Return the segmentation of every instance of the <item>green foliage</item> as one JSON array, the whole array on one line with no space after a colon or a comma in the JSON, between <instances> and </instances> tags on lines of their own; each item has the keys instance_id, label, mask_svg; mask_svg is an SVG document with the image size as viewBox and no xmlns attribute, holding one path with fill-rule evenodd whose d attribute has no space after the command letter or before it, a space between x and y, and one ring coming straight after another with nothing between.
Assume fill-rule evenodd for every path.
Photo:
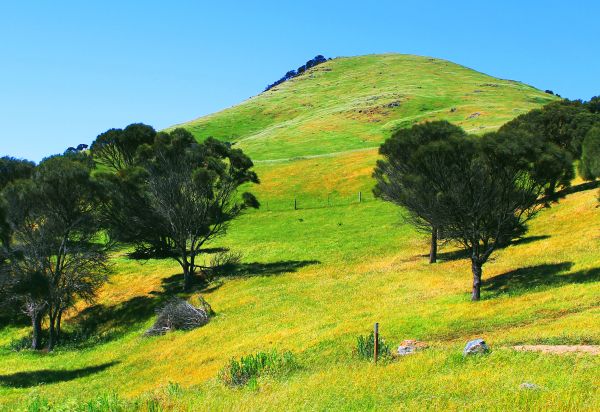
<instances>
[{"instance_id":1,"label":"green foliage","mask_svg":"<svg viewBox=\"0 0 600 412\"><path fill-rule=\"evenodd\" d=\"M60 334L61 320L63 313L73 307L78 299L90 302L94 300L97 291L107 278L109 267L107 255L108 245L95 242L102 226L95 212L98 196L97 187L91 179L91 169L93 165L87 155L73 153L63 156L54 156L43 160L33 171L31 178L16 180L5 187L1 194L5 202L6 220L13 241L9 253L13 300L23 307L35 325L32 346L38 350L41 318L48 315L49 333L48 346L51 350Z\"/></svg>"},{"instance_id":2,"label":"green foliage","mask_svg":"<svg viewBox=\"0 0 600 412\"><path fill-rule=\"evenodd\" d=\"M587 134L583 142L581 162L579 164L580 175L587 180L592 180L600 178L600 125L591 129Z\"/></svg>"},{"instance_id":3,"label":"green foliage","mask_svg":"<svg viewBox=\"0 0 600 412\"><path fill-rule=\"evenodd\" d=\"M366 336L359 336L357 339L356 349L356 353L360 359L372 360L374 357L375 348L375 343L374 332L372 332ZM391 348L379 334L378 339L378 357L383 358L387 358L391 356Z\"/></svg>"},{"instance_id":4,"label":"green foliage","mask_svg":"<svg viewBox=\"0 0 600 412\"><path fill-rule=\"evenodd\" d=\"M94 158L97 162L114 171L119 171L134 164L134 160L139 146L152 144L156 135L156 131L149 125L141 124L131 124L124 129L111 129L99 135L92 144L90 149Z\"/></svg>"},{"instance_id":5,"label":"green foliage","mask_svg":"<svg viewBox=\"0 0 600 412\"><path fill-rule=\"evenodd\" d=\"M158 133L152 145L143 145L138 149L134 165L113 174L102 174L98 176L107 194L104 204L104 215L111 235L121 241L135 244L138 253L150 256L165 255L174 257L182 267L184 276L184 289L189 290L198 266L196 259L202 246L225 233L230 222L248 208L257 208L260 204L250 192L238 197L238 187L247 183L258 183L258 177L252 169L253 163L242 151L222 142L209 138L201 143L197 143L191 133L180 127L170 132Z\"/></svg>"},{"instance_id":6,"label":"green foliage","mask_svg":"<svg viewBox=\"0 0 600 412\"><path fill-rule=\"evenodd\" d=\"M274 350L269 352L259 352L253 355L241 357L239 361L235 359L231 359L229 363L220 371L218 376L221 381L227 385L233 387L246 385L249 381L254 380L260 376L265 375L284 375L295 370L299 367L294 355L290 351L286 351L281 354Z\"/></svg>"},{"instance_id":7,"label":"green foliage","mask_svg":"<svg viewBox=\"0 0 600 412\"><path fill-rule=\"evenodd\" d=\"M535 140L541 149L532 156L530 160L535 170L535 176L541 184L545 184L547 194L552 195L557 188L569 186L574 176L573 160L581 158L583 140L591 128L600 123L600 115L593 113L593 104L576 101L563 100L557 102L553 102L539 109L535 109L512 120L500 128L501 133L507 132L520 140L525 142Z\"/></svg>"}]
</instances>

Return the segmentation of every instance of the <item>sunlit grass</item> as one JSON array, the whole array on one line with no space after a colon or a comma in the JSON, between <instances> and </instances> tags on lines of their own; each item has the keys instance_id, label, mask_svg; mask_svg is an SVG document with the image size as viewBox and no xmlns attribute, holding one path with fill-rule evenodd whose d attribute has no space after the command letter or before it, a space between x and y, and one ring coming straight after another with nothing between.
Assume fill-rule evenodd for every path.
<instances>
[{"instance_id":1,"label":"sunlit grass","mask_svg":"<svg viewBox=\"0 0 600 412\"><path fill-rule=\"evenodd\" d=\"M395 207L379 202L310 210L251 213L236 222L222 244L244 252L244 263L278 263L269 274L221 280L204 295L218 314L207 326L192 332L178 332L155 338L142 338L143 330L151 323L152 309L148 310L146 320L130 326L127 333L101 345L81 350L59 350L52 354L2 352L1 375L41 369L79 369L116 361L110 368L72 380L60 381L37 388L0 388L5 406L27 398L32 390L59 399L87 399L114 391L124 398L144 395L175 381L184 388L183 394L163 399L181 406L208 409L323 409L408 408L426 404L438 409L500 409L519 405L533 409L585 410L599 400L596 383L599 360L589 355L556 356L513 352L507 347L517 343L556 342L600 342L600 284L598 280L600 229L598 211L595 207L595 192L575 193L534 220L529 236L540 237L502 250L484 269L484 278L492 279L515 270L548 264L549 269L533 287L519 277L502 292L490 289L494 282L485 284L481 303L469 302L470 269L466 260L443 261L433 266L426 264L427 240L403 224ZM230 390L215 381L219 369L233 358L273 348L295 352L302 369L284 380L259 379L256 389ZM161 280L178 273L177 265L169 261L138 262L119 257L116 274L101 294L101 303L112 306L146 295L151 303L162 289ZM351 355L357 336L368 333L377 320L387 341L395 344L409 337L429 342L431 349L395 363L375 368ZM492 345L493 354L480 360L463 361L460 354L466 339L482 336ZM527 392L518 387L525 380L546 388L537 392ZM10 329L9 336L27 333Z\"/></svg>"}]
</instances>

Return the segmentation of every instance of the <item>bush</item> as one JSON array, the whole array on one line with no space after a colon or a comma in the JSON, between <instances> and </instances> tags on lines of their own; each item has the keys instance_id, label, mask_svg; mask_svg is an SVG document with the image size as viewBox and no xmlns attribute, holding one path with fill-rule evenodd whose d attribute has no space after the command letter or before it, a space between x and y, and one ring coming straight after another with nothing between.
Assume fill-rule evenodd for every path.
<instances>
[{"instance_id":1,"label":"bush","mask_svg":"<svg viewBox=\"0 0 600 412\"><path fill-rule=\"evenodd\" d=\"M288 351L279 354L276 350L269 352L259 352L254 355L250 355L243 357L239 360L233 359L219 372L219 379L225 384L232 387L243 386L251 380L254 380L262 375L283 375L297 369L298 365L293 354Z\"/></svg>"},{"instance_id":2,"label":"bush","mask_svg":"<svg viewBox=\"0 0 600 412\"><path fill-rule=\"evenodd\" d=\"M286 73L283 77L273 83L268 85L265 89L266 91L290 79L302 74L307 70L318 65L327 61L327 59L322 55L317 55L312 59L308 60L305 64L301 66L296 70L291 70Z\"/></svg>"},{"instance_id":3,"label":"bush","mask_svg":"<svg viewBox=\"0 0 600 412\"><path fill-rule=\"evenodd\" d=\"M365 336L359 336L357 339L356 353L360 358L369 360L373 359L374 355L374 334L372 331L369 335ZM391 356L391 349L389 345L385 343L385 340L378 336L378 358L386 358Z\"/></svg>"},{"instance_id":4,"label":"bush","mask_svg":"<svg viewBox=\"0 0 600 412\"><path fill-rule=\"evenodd\" d=\"M158 311L157 318L153 326L144 333L148 336L162 335L173 330L191 330L202 326L208 323L210 316L214 313L208 304L203 298L199 297L200 301L199 307L196 307L184 300L176 298L170 301Z\"/></svg>"},{"instance_id":5,"label":"bush","mask_svg":"<svg viewBox=\"0 0 600 412\"><path fill-rule=\"evenodd\" d=\"M211 275L212 274L216 275L229 272L233 272L241 262L243 256L240 252L222 251L224 252L219 252L212 256L209 263Z\"/></svg>"}]
</instances>

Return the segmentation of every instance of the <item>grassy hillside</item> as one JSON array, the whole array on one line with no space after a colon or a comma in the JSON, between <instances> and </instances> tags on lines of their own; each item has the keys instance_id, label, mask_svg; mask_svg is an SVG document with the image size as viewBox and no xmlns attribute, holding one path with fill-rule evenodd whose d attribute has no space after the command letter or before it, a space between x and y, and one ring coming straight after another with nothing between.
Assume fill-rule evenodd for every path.
<instances>
[{"instance_id":1,"label":"grassy hillside","mask_svg":"<svg viewBox=\"0 0 600 412\"><path fill-rule=\"evenodd\" d=\"M49 354L10 350L11 343L27 335L28 327L15 325L0 329L0 410L42 410L47 404L63 410L161 410L411 410L594 410L600 402L598 355L550 355L516 352L511 347L516 344L600 344L600 211L593 191L576 192L535 218L526 238L499 252L485 268L482 302L470 303L470 262L447 245L441 249L441 263L427 265L427 239L405 224L397 207L368 198L357 204L355 191L368 189L377 145L394 126L432 117L450 118L476 130L491 130L515 115L553 97L518 83L497 80L450 63L411 56L386 55L333 60L292 81L235 107L189 124L197 136L212 135L225 139L233 138L254 157L263 183L256 189L265 207L242 217L216 245L244 253L243 262L236 275L219 279L199 290L218 314L208 325L196 330L147 339L141 335L152 323L155 309L175 293L181 281L179 265L169 260L135 261L122 252L115 255L115 271L96 304L68 320L67 329L85 325L90 337ZM273 348L295 352L301 368L287 376L259 378L256 384L238 390L225 387L215 376L229 359ZM357 336L367 334L378 321L383 337L394 345L405 339L423 339L431 348L393 363L373 365L352 355ZM402 103L371 121L361 113L349 114L341 109L366 100L373 89L388 97L397 92ZM483 336L493 349L488 357L463 359L461 352L467 339ZM291 197L296 196L309 208L292 210ZM524 381L537 384L537 391L519 388ZM320 156L283 161L291 156ZM483 113L478 118L466 119L473 112Z\"/></svg>"},{"instance_id":2,"label":"grassy hillside","mask_svg":"<svg viewBox=\"0 0 600 412\"><path fill-rule=\"evenodd\" d=\"M387 54L334 59L315 67L304 74L229 109L180 125L188 129L199 139L210 136L232 142L249 154L255 162L263 183L256 191L262 198L273 201L288 200L295 196L324 199L330 193L353 197L358 190L369 191L371 170L377 155L377 148L393 130L426 120L445 119L459 125L472 134L494 130L516 116L558 98L519 82L499 79L444 60L411 55Z\"/></svg>"}]
</instances>

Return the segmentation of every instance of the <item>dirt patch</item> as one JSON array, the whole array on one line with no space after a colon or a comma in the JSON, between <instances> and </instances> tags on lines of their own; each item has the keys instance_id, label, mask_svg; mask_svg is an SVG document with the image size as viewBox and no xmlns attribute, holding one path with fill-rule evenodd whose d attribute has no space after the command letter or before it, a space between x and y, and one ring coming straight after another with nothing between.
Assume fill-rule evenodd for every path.
<instances>
[{"instance_id":1,"label":"dirt patch","mask_svg":"<svg viewBox=\"0 0 600 412\"><path fill-rule=\"evenodd\" d=\"M585 353L597 355L600 355L600 345L519 345L512 348L518 351L532 351L537 352L557 354L574 353Z\"/></svg>"}]
</instances>

